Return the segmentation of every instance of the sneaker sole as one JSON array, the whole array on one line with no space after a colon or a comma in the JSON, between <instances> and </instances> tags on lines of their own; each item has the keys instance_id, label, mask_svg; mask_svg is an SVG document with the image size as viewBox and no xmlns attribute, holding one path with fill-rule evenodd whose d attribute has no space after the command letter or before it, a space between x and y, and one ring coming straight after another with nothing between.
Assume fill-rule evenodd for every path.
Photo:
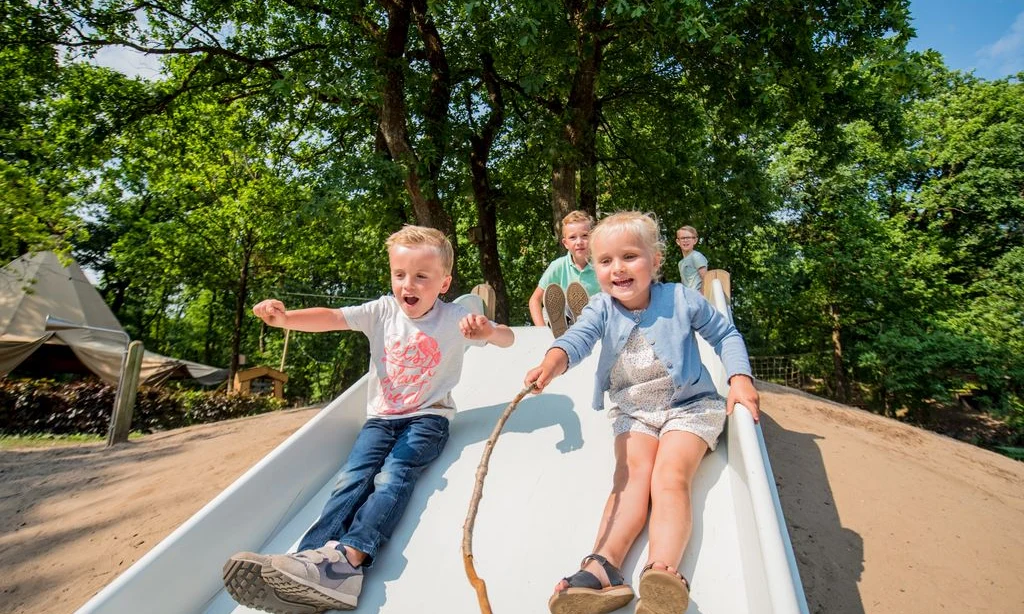
<instances>
[{"instance_id":1,"label":"sneaker sole","mask_svg":"<svg viewBox=\"0 0 1024 614\"><path fill-rule=\"evenodd\" d=\"M261 577L278 594L297 601L314 604L322 610L351 610L356 608L358 598L351 596L325 593L323 587L317 586L268 565L262 568Z\"/></svg>"},{"instance_id":2,"label":"sneaker sole","mask_svg":"<svg viewBox=\"0 0 1024 614\"><path fill-rule=\"evenodd\" d=\"M246 557L232 557L223 567L223 579L226 590L236 602L244 606L276 614L315 614L321 610L314 605L289 600L282 597L262 579L263 562L257 557Z\"/></svg>"},{"instance_id":3,"label":"sneaker sole","mask_svg":"<svg viewBox=\"0 0 1024 614\"><path fill-rule=\"evenodd\" d=\"M544 306L547 312L549 320L549 325L555 338L560 337L568 329L565 319L566 296L560 286L552 284L545 289L544 296Z\"/></svg>"},{"instance_id":4,"label":"sneaker sole","mask_svg":"<svg viewBox=\"0 0 1024 614\"><path fill-rule=\"evenodd\" d=\"M566 298L569 308L573 315L574 320L578 319L580 314L589 302L589 296L583 286L577 282L573 282L568 287L566 294Z\"/></svg>"}]
</instances>

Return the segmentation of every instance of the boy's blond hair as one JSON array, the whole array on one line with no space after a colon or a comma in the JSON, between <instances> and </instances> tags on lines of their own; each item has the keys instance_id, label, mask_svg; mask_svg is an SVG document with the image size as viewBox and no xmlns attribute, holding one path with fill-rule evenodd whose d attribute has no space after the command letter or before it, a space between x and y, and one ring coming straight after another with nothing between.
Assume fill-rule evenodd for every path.
<instances>
[{"instance_id":1,"label":"boy's blond hair","mask_svg":"<svg viewBox=\"0 0 1024 614\"><path fill-rule=\"evenodd\" d=\"M612 233L619 232L627 232L638 238L650 251L653 256L657 256L655 266L654 277L657 278L660 272L660 267L664 260L665 245L658 223L652 214L635 211L625 211L613 214L601 219L593 229L590 242L591 250L598 240Z\"/></svg>"},{"instance_id":2,"label":"boy's blond hair","mask_svg":"<svg viewBox=\"0 0 1024 614\"><path fill-rule=\"evenodd\" d=\"M697 230L693 226L685 225L678 228L676 232L683 231L688 231L693 233L694 237L699 238L699 234Z\"/></svg>"},{"instance_id":3,"label":"boy's blond hair","mask_svg":"<svg viewBox=\"0 0 1024 614\"><path fill-rule=\"evenodd\" d=\"M577 223L588 223L593 228L594 224L594 220L587 212L580 210L574 210L567 214L561 221L561 230L564 237L565 228L567 225Z\"/></svg>"},{"instance_id":4,"label":"boy's blond hair","mask_svg":"<svg viewBox=\"0 0 1024 614\"><path fill-rule=\"evenodd\" d=\"M453 266L454 258L453 248L448 238L439 230L427 227L410 225L406 225L398 231L389 236L385 243L389 251L391 247L398 245L406 247L417 247L424 246L436 248L441 259L442 267L446 275L450 275Z\"/></svg>"}]
</instances>

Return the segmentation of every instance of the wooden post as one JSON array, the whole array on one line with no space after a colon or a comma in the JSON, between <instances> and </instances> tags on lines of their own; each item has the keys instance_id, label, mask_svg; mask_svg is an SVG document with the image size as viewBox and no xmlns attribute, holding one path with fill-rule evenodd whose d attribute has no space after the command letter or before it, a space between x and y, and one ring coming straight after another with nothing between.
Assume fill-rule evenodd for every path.
<instances>
[{"instance_id":1,"label":"wooden post","mask_svg":"<svg viewBox=\"0 0 1024 614\"><path fill-rule=\"evenodd\" d=\"M143 343L137 340L129 343L122 365L118 388L115 398L115 404L108 432L107 448L119 443L127 442L130 429L134 406L138 389L142 358L144 353Z\"/></svg>"}]
</instances>

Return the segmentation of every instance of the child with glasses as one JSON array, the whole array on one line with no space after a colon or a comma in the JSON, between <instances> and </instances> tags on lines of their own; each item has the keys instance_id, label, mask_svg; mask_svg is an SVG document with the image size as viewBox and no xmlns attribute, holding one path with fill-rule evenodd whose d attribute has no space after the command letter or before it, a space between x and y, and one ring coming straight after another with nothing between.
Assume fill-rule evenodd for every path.
<instances>
[{"instance_id":1,"label":"child with glasses","mask_svg":"<svg viewBox=\"0 0 1024 614\"><path fill-rule=\"evenodd\" d=\"M699 240L698 234L695 228L687 225L679 228L676 232L676 242L680 249L683 257L678 263L681 281L685 286L703 293L703 281L708 269L708 259L700 252L694 249Z\"/></svg>"}]
</instances>

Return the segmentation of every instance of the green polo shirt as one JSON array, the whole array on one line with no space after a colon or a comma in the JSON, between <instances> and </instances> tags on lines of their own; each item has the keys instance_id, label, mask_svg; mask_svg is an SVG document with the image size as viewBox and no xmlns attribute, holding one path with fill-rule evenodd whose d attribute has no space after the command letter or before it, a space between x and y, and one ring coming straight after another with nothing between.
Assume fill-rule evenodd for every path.
<instances>
[{"instance_id":1,"label":"green polo shirt","mask_svg":"<svg viewBox=\"0 0 1024 614\"><path fill-rule=\"evenodd\" d=\"M552 284L558 284L564 291L572 281L579 282L591 296L601 291L596 277L596 273L589 262L583 269L578 269L568 252L564 255L552 261L543 274L538 285L542 289Z\"/></svg>"}]
</instances>

